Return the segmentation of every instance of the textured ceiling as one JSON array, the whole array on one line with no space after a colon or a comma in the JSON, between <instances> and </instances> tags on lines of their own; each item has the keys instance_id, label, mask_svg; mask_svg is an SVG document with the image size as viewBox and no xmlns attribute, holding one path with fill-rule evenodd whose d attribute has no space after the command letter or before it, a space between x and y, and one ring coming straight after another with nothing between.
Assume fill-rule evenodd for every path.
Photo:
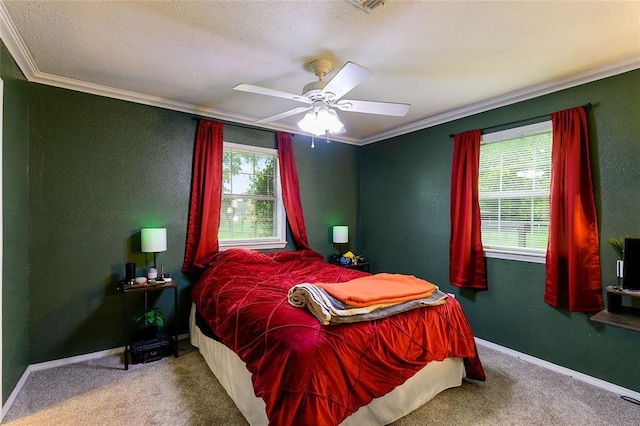
<instances>
[{"instance_id":1,"label":"textured ceiling","mask_svg":"<svg viewBox=\"0 0 640 426\"><path fill-rule=\"evenodd\" d=\"M405 118L338 112L348 132L335 139L359 145L620 72L640 67L640 1L550 2L407 1L387 0L385 5L367 13L345 0L323 1L90 1L1 1L2 38L29 80L238 122L249 123L302 105L293 101L231 90L238 83L248 83L298 94L304 85L317 79L305 66L313 58L331 59L336 70L349 60L373 70L373 74L346 96L351 99L403 102L413 105ZM294 124L302 117L295 116L267 126L274 129L300 132Z\"/></svg>"}]
</instances>

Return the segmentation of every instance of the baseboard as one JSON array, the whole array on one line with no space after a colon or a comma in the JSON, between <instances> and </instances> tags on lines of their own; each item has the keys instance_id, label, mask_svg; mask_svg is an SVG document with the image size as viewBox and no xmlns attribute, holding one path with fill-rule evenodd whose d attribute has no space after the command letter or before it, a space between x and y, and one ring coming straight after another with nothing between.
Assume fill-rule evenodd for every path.
<instances>
[{"instance_id":1,"label":"baseboard","mask_svg":"<svg viewBox=\"0 0 640 426\"><path fill-rule=\"evenodd\" d=\"M8 411L19 393L31 372L44 370L57 367L91 360L122 353L124 353L125 346L106 350L55 360L32 364L27 367L3 406L0 415L0 424L3 420L5 415ZM189 333L178 335L178 341L181 341L189 339Z\"/></svg>"},{"instance_id":2,"label":"baseboard","mask_svg":"<svg viewBox=\"0 0 640 426\"><path fill-rule=\"evenodd\" d=\"M477 344L523 360L564 375L568 376L622 396L626 396L640 401L640 393L588 375L552 363L514 350L476 337L475 339Z\"/></svg>"},{"instance_id":3,"label":"baseboard","mask_svg":"<svg viewBox=\"0 0 640 426\"><path fill-rule=\"evenodd\" d=\"M119 347L87 354L80 355L66 358L38 363L30 365L32 371L38 371L76 363L88 361L95 359L113 355L116 355L124 352L124 347ZM186 334L178 335L178 341L189 339L189 335L187 332Z\"/></svg>"},{"instance_id":4,"label":"baseboard","mask_svg":"<svg viewBox=\"0 0 640 426\"><path fill-rule=\"evenodd\" d=\"M31 371L30 365L27 367L18 381L12 392L10 394L2 408L0 415L0 423L2 422L6 414L11 406L12 405L27 379Z\"/></svg>"},{"instance_id":5,"label":"baseboard","mask_svg":"<svg viewBox=\"0 0 640 426\"><path fill-rule=\"evenodd\" d=\"M124 347L118 347L120 348L115 348L91 353L65 358L33 364L30 365L31 371L38 371L78 363L113 355L119 354L124 352Z\"/></svg>"}]
</instances>

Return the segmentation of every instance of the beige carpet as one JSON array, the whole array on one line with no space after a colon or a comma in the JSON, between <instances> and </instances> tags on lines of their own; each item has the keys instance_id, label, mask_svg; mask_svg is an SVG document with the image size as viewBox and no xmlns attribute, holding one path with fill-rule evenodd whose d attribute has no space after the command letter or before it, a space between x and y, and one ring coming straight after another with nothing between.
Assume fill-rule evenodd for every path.
<instances>
[{"instance_id":1,"label":"beige carpet","mask_svg":"<svg viewBox=\"0 0 640 426\"><path fill-rule=\"evenodd\" d=\"M168 357L154 363L131 365L129 372L122 369L121 356L112 356L90 361L32 373L2 423L14 426L41 425L246 425L247 423L217 381L196 349L183 341L179 358ZM640 406L623 400L617 395L484 347L479 347L480 356L487 374L487 381L483 383L466 382L460 387L445 391L421 408L394 423L395 426L430 425L640 425Z\"/></svg>"}]
</instances>

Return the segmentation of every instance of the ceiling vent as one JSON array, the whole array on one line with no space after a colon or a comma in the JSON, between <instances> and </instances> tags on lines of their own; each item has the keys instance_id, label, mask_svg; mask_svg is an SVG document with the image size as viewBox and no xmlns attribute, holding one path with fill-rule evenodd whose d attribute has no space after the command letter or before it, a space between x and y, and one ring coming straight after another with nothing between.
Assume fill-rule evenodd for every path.
<instances>
[{"instance_id":1,"label":"ceiling vent","mask_svg":"<svg viewBox=\"0 0 640 426\"><path fill-rule=\"evenodd\" d=\"M386 0L345 0L358 8L368 13L373 10L380 6L384 6Z\"/></svg>"}]
</instances>

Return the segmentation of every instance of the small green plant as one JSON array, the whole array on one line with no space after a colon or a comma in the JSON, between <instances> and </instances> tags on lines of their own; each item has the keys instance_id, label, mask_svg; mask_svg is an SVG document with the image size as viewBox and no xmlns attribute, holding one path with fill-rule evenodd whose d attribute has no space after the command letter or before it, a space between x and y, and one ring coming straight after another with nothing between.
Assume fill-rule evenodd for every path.
<instances>
[{"instance_id":1,"label":"small green plant","mask_svg":"<svg viewBox=\"0 0 640 426\"><path fill-rule=\"evenodd\" d=\"M612 237L608 239L609 246L610 245L615 250L620 260L624 259L623 258L623 253L624 243L625 237L614 238Z\"/></svg>"},{"instance_id":2,"label":"small green plant","mask_svg":"<svg viewBox=\"0 0 640 426\"><path fill-rule=\"evenodd\" d=\"M160 308L156 307L145 311L141 311L133 317L133 321L138 324L140 324L144 327L151 326L164 327L165 323L163 314Z\"/></svg>"}]
</instances>

